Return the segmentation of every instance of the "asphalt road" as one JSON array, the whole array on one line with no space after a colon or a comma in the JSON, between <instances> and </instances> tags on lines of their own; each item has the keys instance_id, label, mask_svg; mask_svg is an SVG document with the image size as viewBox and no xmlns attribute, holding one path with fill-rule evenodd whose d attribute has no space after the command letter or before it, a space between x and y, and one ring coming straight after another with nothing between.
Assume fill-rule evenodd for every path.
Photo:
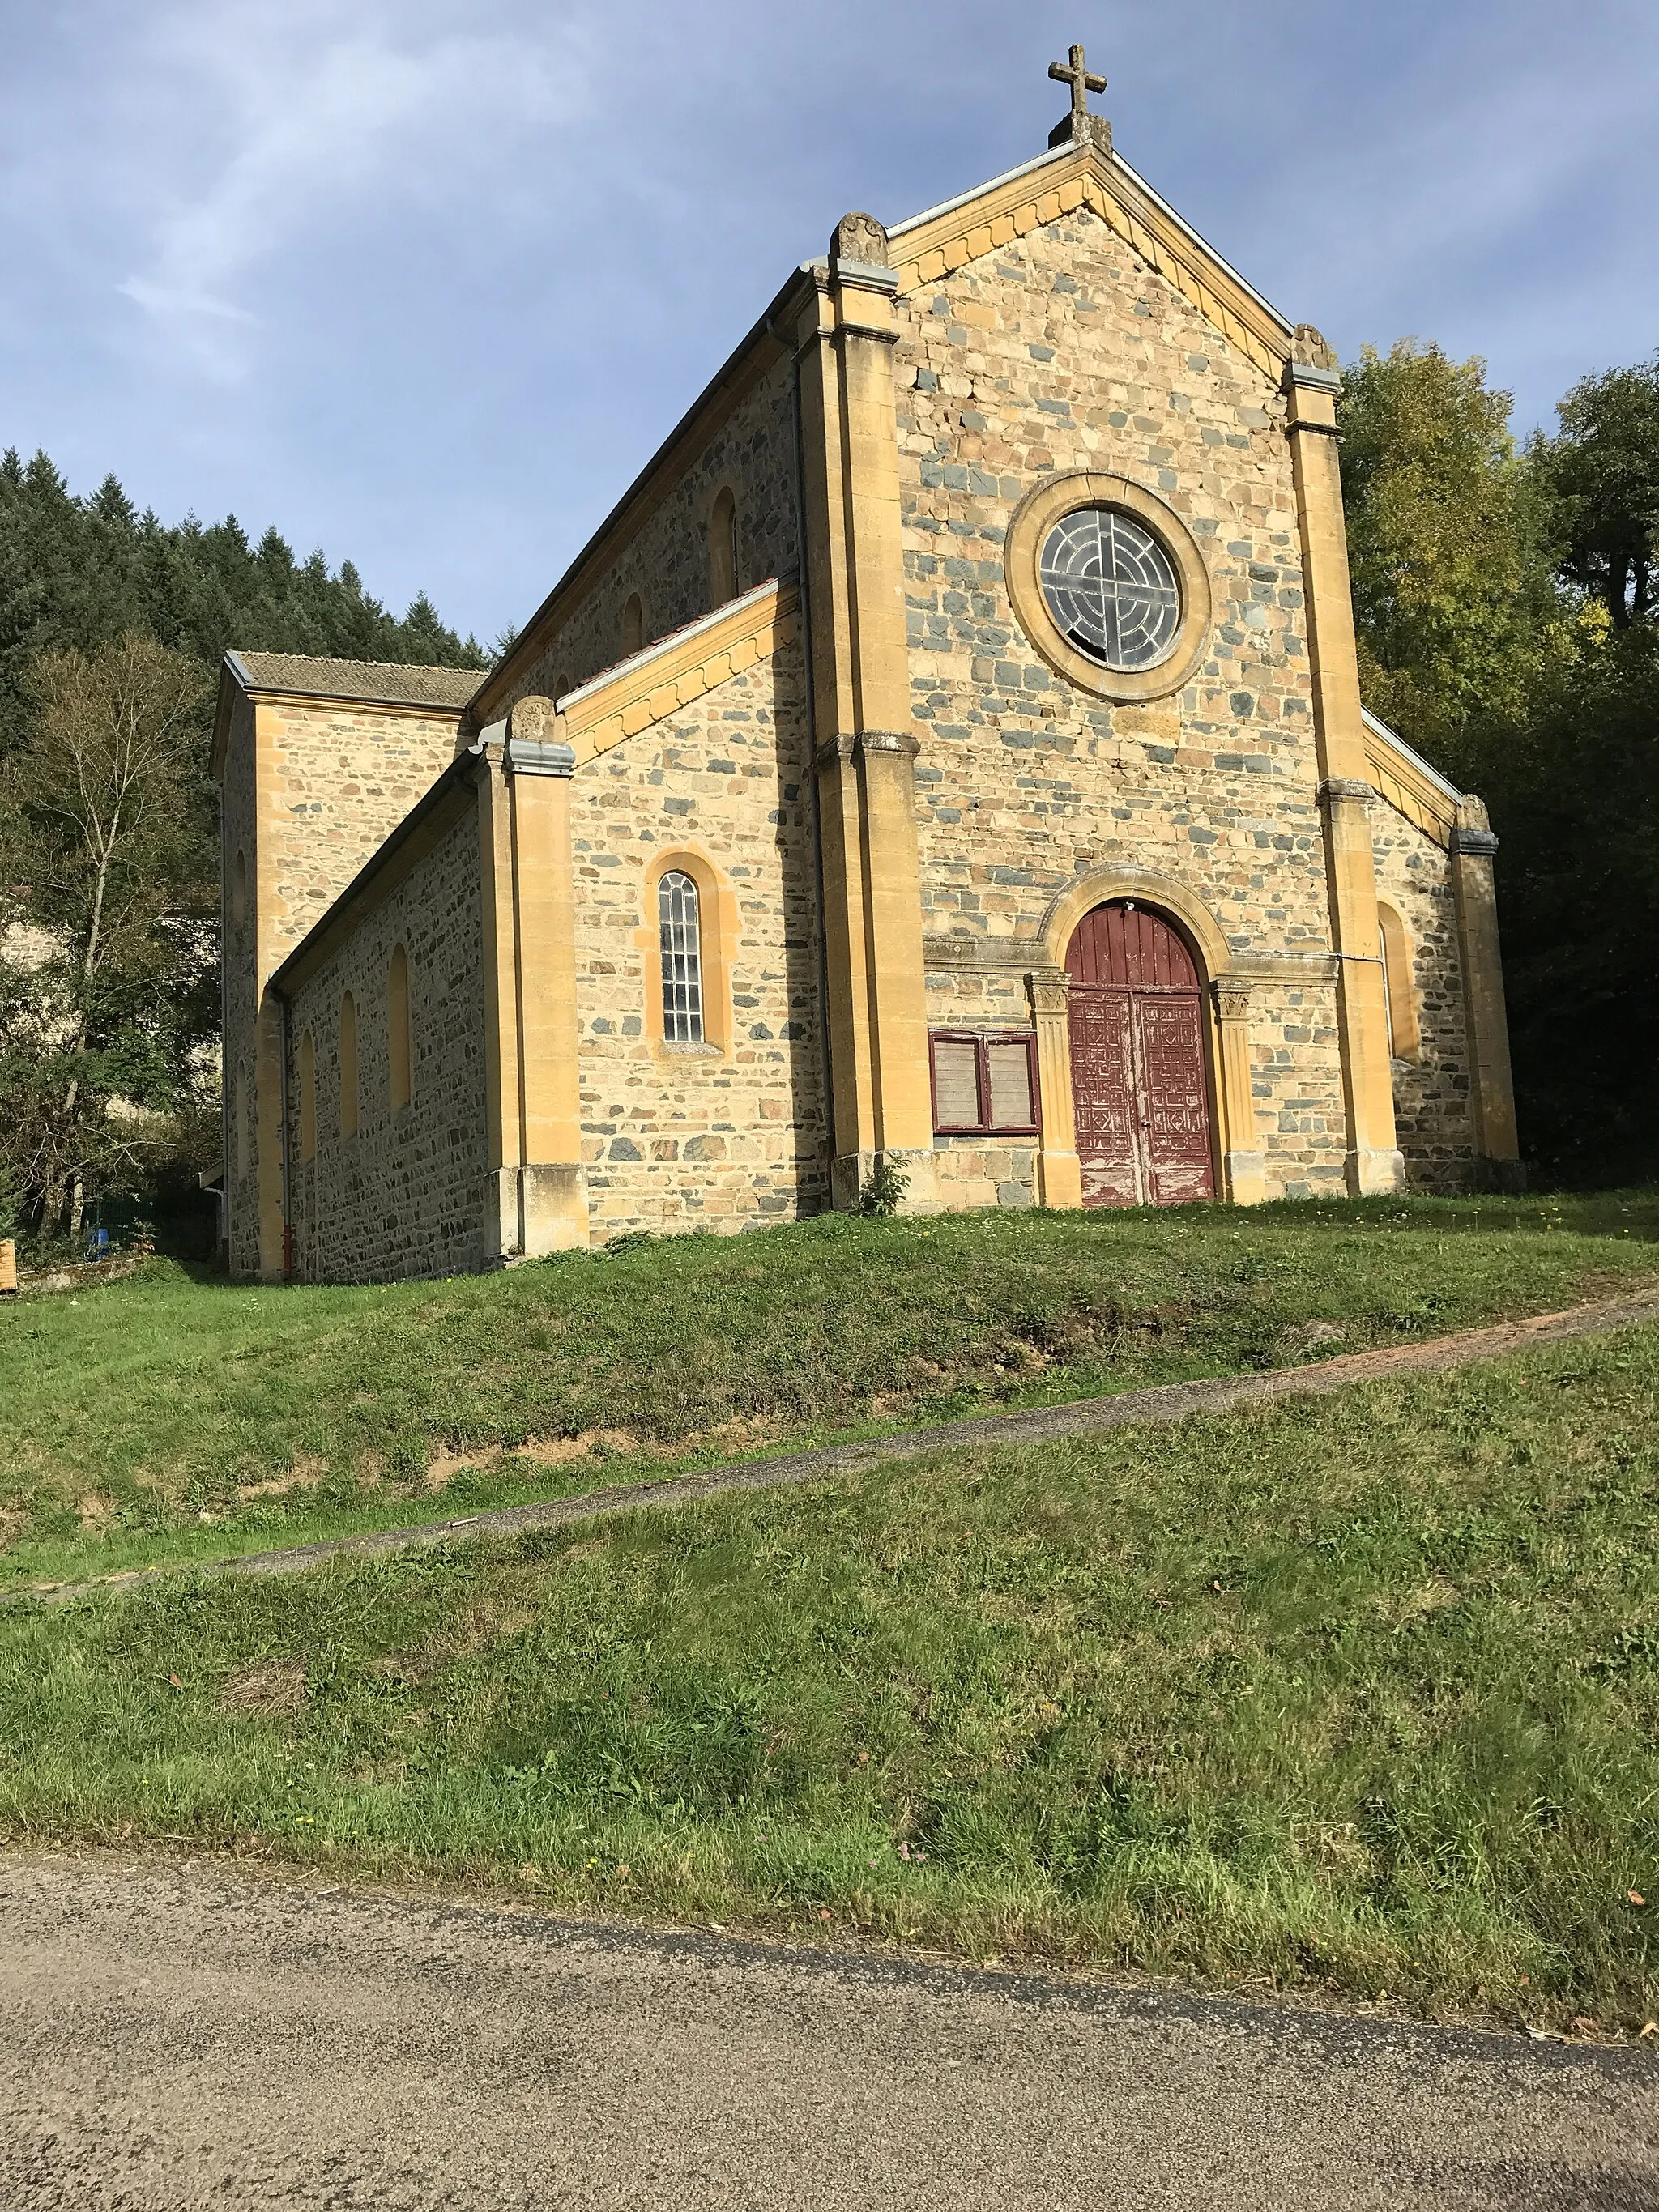
<instances>
[{"instance_id":1,"label":"asphalt road","mask_svg":"<svg viewBox=\"0 0 1659 2212\"><path fill-rule=\"evenodd\" d=\"M908 2206L939 2212L1119 2207L1325 2212L1325 2207L1458 2208L1458 2212L1655 2212L1659 2206L1659 2063L1643 2051L1607 2052L1157 1994L750 1945L713 1933L656 1933L245 1874L215 1864L0 1853L0 2204L6 2212L181 2212L181 2208L744 2208L744 2212Z\"/></svg>"}]
</instances>

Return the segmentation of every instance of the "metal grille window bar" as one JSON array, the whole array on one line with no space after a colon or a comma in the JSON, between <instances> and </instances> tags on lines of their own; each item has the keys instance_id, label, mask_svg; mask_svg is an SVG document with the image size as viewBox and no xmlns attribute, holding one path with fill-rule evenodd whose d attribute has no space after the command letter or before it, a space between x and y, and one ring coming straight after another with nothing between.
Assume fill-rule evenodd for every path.
<instances>
[{"instance_id":1,"label":"metal grille window bar","mask_svg":"<svg viewBox=\"0 0 1659 2212\"><path fill-rule=\"evenodd\" d=\"M659 910L663 1004L663 1035L668 1042L702 1042L704 1037L698 894L695 882L681 871L669 871L659 878Z\"/></svg>"}]
</instances>

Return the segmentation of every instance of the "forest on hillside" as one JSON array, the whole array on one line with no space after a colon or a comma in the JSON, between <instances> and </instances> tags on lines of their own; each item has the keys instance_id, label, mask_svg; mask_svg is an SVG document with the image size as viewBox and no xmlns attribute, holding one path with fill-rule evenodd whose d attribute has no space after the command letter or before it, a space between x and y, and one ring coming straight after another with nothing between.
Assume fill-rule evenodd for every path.
<instances>
[{"instance_id":1,"label":"forest on hillside","mask_svg":"<svg viewBox=\"0 0 1659 2212\"><path fill-rule=\"evenodd\" d=\"M445 626L423 593L398 617L370 596L350 562L331 570L320 550L301 561L274 527L253 544L236 520L167 525L135 507L112 475L88 497L75 496L47 456L0 458L0 1230L73 1246L99 1208L114 1203L150 1215L189 1210L198 1170L219 1155L216 822L207 758L219 665L227 647L416 664L485 667L489 654Z\"/></svg>"},{"instance_id":2,"label":"forest on hillside","mask_svg":"<svg viewBox=\"0 0 1659 2212\"><path fill-rule=\"evenodd\" d=\"M1553 432L1516 440L1510 394L1490 388L1484 364L1408 338L1346 366L1340 421L1363 684L1368 704L1457 782L1485 798L1499 838L1498 884L1522 1145L1537 1181L1601 1185L1659 1174L1659 1005L1653 947L1659 934L1659 361L1588 376L1561 400ZM423 594L399 617L374 600L351 564L299 558L274 529L253 544L235 520L167 525L135 509L112 476L88 497L73 495L47 457L0 459L0 1222L47 1246L76 1240L91 1209L117 1204L155 1213L177 1203L217 1152L217 874L207 749L217 665L226 647L483 668L489 653L447 628Z\"/></svg>"}]
</instances>

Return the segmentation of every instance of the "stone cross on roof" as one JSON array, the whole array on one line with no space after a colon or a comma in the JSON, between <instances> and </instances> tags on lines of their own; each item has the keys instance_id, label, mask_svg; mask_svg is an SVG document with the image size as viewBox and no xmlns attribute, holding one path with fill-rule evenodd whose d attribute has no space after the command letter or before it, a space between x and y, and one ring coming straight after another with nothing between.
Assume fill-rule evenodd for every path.
<instances>
[{"instance_id":1,"label":"stone cross on roof","mask_svg":"<svg viewBox=\"0 0 1659 2212\"><path fill-rule=\"evenodd\" d=\"M1076 43L1070 46L1068 64L1051 63L1048 74L1051 79L1070 84L1072 99L1070 113L1051 131L1048 143L1052 148L1070 141L1081 143L1094 140L1108 153L1110 149L1110 127L1104 118L1091 115L1087 109L1087 93L1105 91L1108 82L1106 76L1086 71L1085 46Z\"/></svg>"}]
</instances>

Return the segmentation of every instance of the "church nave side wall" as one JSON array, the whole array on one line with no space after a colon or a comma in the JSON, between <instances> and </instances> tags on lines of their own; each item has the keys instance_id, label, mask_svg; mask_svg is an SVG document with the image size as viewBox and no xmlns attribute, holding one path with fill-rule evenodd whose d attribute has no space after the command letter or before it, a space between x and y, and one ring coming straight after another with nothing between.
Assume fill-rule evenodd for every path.
<instances>
[{"instance_id":1,"label":"church nave side wall","mask_svg":"<svg viewBox=\"0 0 1659 2212\"><path fill-rule=\"evenodd\" d=\"M738 592L798 568L799 561L793 387L790 364L784 361L767 372L734 408L691 465L663 491L644 523L599 565L580 597L493 712L504 714L510 701L532 694L554 697L561 683L577 687L625 657L622 640L623 613L631 593L641 595L647 645L708 612L712 603L708 525L711 508L722 486L731 486L737 509Z\"/></svg>"},{"instance_id":2,"label":"church nave side wall","mask_svg":"<svg viewBox=\"0 0 1659 2212\"><path fill-rule=\"evenodd\" d=\"M577 770L572 792L584 1157L593 1242L629 1229L736 1231L819 1210L827 1200L826 1127L819 1014L821 965L801 648L798 641ZM717 1046L665 1046L660 1042L660 974L654 884L665 854L689 850L720 884L718 895L701 898L706 988L723 963L729 968L729 1004L710 1010Z\"/></svg>"},{"instance_id":3,"label":"church nave side wall","mask_svg":"<svg viewBox=\"0 0 1659 2212\"><path fill-rule=\"evenodd\" d=\"M1036 938L1053 900L1091 870L1121 864L1155 868L1186 884L1207 906L1236 955L1304 954L1312 970L1330 944L1298 530L1282 398L1264 375L1097 218L1082 211L1032 232L901 300L896 368L924 920L927 933ZM1029 491L1056 476L1085 469L1126 477L1170 507L1200 544L1214 603L1209 652L1182 692L1139 705L1114 705L1074 687L1044 662L1016 620L1005 584L1004 544L1012 516ZM1250 994L1251 1052L1268 1192L1340 1188L1346 1138L1333 989L1262 981ZM959 978L933 977L930 1018L952 1020Z\"/></svg>"},{"instance_id":4,"label":"church nave side wall","mask_svg":"<svg viewBox=\"0 0 1659 2212\"><path fill-rule=\"evenodd\" d=\"M1380 800L1370 808L1379 901L1387 902L1399 915L1409 947L1409 977L1416 1036L1396 1042L1393 1076L1398 1139L1413 1188L1454 1192L1468 1188L1474 1172L1475 1150L1464 993L1455 890L1448 855L1432 838Z\"/></svg>"},{"instance_id":5,"label":"church nave side wall","mask_svg":"<svg viewBox=\"0 0 1659 2212\"><path fill-rule=\"evenodd\" d=\"M390 1280L471 1272L484 1266L483 1206L488 1158L482 908L476 811L471 807L295 994L289 1019L289 1211L298 1280ZM412 1048L410 1103L394 1113L391 1104L389 971L393 948L401 943L407 955ZM357 1010L358 1127L356 1135L341 1137L340 1006L349 990ZM302 1141L301 1045L309 1031L315 1050L315 1158L306 1160Z\"/></svg>"}]
</instances>

